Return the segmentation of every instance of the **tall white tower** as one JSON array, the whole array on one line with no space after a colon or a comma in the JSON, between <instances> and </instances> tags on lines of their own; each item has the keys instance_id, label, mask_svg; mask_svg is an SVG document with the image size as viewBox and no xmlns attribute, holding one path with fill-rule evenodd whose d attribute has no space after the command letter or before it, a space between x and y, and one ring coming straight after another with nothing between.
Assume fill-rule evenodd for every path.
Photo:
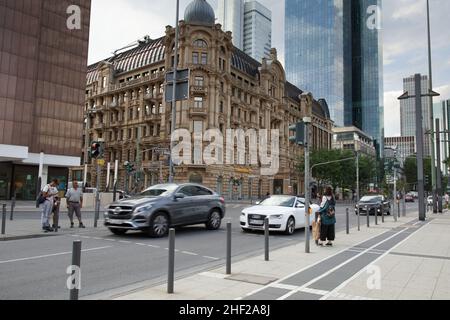
<instances>
[{"instance_id":1,"label":"tall white tower","mask_svg":"<svg viewBox=\"0 0 450 320\"><path fill-rule=\"evenodd\" d=\"M244 19L244 0L218 0L218 10L217 15L218 21L222 26L223 31L231 31L233 38L233 44L239 49L243 50L244 45L243 41Z\"/></svg>"}]
</instances>

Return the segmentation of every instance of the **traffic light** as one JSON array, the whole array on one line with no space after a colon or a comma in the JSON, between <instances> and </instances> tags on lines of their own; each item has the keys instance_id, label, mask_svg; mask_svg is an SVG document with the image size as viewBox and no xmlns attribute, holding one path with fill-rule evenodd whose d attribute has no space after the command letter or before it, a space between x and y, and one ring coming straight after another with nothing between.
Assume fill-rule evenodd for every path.
<instances>
[{"instance_id":1,"label":"traffic light","mask_svg":"<svg viewBox=\"0 0 450 320\"><path fill-rule=\"evenodd\" d=\"M91 157L95 159L99 158L101 156L102 152L101 144L98 142L94 142L91 144L90 153Z\"/></svg>"},{"instance_id":2,"label":"traffic light","mask_svg":"<svg viewBox=\"0 0 450 320\"><path fill-rule=\"evenodd\" d=\"M305 145L305 123L303 122L298 122L298 123L289 127L289 130L294 132L294 136L290 136L289 139L289 141L294 142L299 145Z\"/></svg>"},{"instance_id":3,"label":"traffic light","mask_svg":"<svg viewBox=\"0 0 450 320\"><path fill-rule=\"evenodd\" d=\"M429 183L429 176L427 175L425 175L424 179L425 177L425 185L428 185Z\"/></svg>"},{"instance_id":4,"label":"traffic light","mask_svg":"<svg viewBox=\"0 0 450 320\"><path fill-rule=\"evenodd\" d=\"M136 171L134 164L131 163L127 161L124 164L124 166L126 170L128 173L132 173L132 172Z\"/></svg>"}]
</instances>

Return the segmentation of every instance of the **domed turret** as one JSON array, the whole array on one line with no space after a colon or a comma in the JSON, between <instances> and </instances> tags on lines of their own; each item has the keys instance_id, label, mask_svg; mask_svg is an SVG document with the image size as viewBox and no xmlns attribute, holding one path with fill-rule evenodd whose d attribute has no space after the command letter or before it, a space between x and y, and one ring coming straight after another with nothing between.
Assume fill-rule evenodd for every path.
<instances>
[{"instance_id":1,"label":"domed turret","mask_svg":"<svg viewBox=\"0 0 450 320\"><path fill-rule=\"evenodd\" d=\"M185 12L184 21L187 23L205 25L215 25L215 16L213 8L208 4L206 0L193 0L187 7Z\"/></svg>"}]
</instances>

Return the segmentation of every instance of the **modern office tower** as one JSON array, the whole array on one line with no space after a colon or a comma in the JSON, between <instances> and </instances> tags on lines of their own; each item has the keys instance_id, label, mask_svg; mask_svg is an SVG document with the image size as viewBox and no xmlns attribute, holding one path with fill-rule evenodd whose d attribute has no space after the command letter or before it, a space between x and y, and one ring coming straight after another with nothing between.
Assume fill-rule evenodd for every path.
<instances>
[{"instance_id":1,"label":"modern office tower","mask_svg":"<svg viewBox=\"0 0 450 320\"><path fill-rule=\"evenodd\" d=\"M314 97L326 99L330 108L331 115L337 126L356 126L370 136L374 137L379 155L382 155L384 139L383 73L382 68L383 63L381 37L379 26L381 7L381 0L286 0L285 13L285 58L287 78L296 85L311 92Z\"/></svg>"},{"instance_id":2,"label":"modern office tower","mask_svg":"<svg viewBox=\"0 0 450 320\"><path fill-rule=\"evenodd\" d=\"M416 125L415 102L415 98L408 98L410 99L400 101L401 134L401 136L416 136ZM424 133L430 129L429 122L429 100L426 96L422 98L422 103L423 125ZM414 75L410 77L406 78L403 81L404 92L408 92L410 96L415 96L415 80ZM429 90L428 76L423 75L421 81L422 90L422 94L427 94ZM424 139L424 156L431 156L430 145L428 137Z\"/></svg>"},{"instance_id":3,"label":"modern office tower","mask_svg":"<svg viewBox=\"0 0 450 320\"><path fill-rule=\"evenodd\" d=\"M244 22L244 0L218 0L218 10L217 17L218 21L222 26L223 31L232 31L233 42L234 46L235 46L241 50L243 50L244 46L243 38Z\"/></svg>"},{"instance_id":4,"label":"modern office tower","mask_svg":"<svg viewBox=\"0 0 450 320\"><path fill-rule=\"evenodd\" d=\"M254 58L255 60L260 61L264 58L268 58L270 56L270 52L272 41L272 15L270 10L258 2L256 1L250 1L245 3L244 18L244 52Z\"/></svg>"},{"instance_id":5,"label":"modern office tower","mask_svg":"<svg viewBox=\"0 0 450 320\"><path fill-rule=\"evenodd\" d=\"M38 187L38 177L41 172L42 184L53 178L59 178L61 182L61 190L65 188L68 178L69 167L80 165L80 148L83 132L83 111L85 96L90 14L91 0L64 0L58 1L36 0L16 0L14 1L0 1L0 199L10 199L15 193L17 200L35 200Z\"/></svg>"},{"instance_id":6,"label":"modern office tower","mask_svg":"<svg viewBox=\"0 0 450 320\"><path fill-rule=\"evenodd\" d=\"M441 162L449 158L450 154L449 150L450 136L449 130L450 126L450 100L446 100L434 103L433 108L433 113L435 121L439 119L441 135L440 134L441 142ZM448 175L448 166L442 162L442 172L446 175ZM436 151L436 157L437 155L437 149Z\"/></svg>"}]
</instances>

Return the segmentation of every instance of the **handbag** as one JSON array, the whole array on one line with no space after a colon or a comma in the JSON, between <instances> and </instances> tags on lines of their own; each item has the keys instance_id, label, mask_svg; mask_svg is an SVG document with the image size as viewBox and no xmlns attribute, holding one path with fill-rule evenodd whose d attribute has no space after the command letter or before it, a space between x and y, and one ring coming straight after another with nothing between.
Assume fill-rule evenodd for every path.
<instances>
[{"instance_id":1,"label":"handbag","mask_svg":"<svg viewBox=\"0 0 450 320\"><path fill-rule=\"evenodd\" d=\"M320 240L320 234L321 224L321 220L319 216L319 218L316 222L315 219L312 223L312 227L313 239L316 241Z\"/></svg>"}]
</instances>

